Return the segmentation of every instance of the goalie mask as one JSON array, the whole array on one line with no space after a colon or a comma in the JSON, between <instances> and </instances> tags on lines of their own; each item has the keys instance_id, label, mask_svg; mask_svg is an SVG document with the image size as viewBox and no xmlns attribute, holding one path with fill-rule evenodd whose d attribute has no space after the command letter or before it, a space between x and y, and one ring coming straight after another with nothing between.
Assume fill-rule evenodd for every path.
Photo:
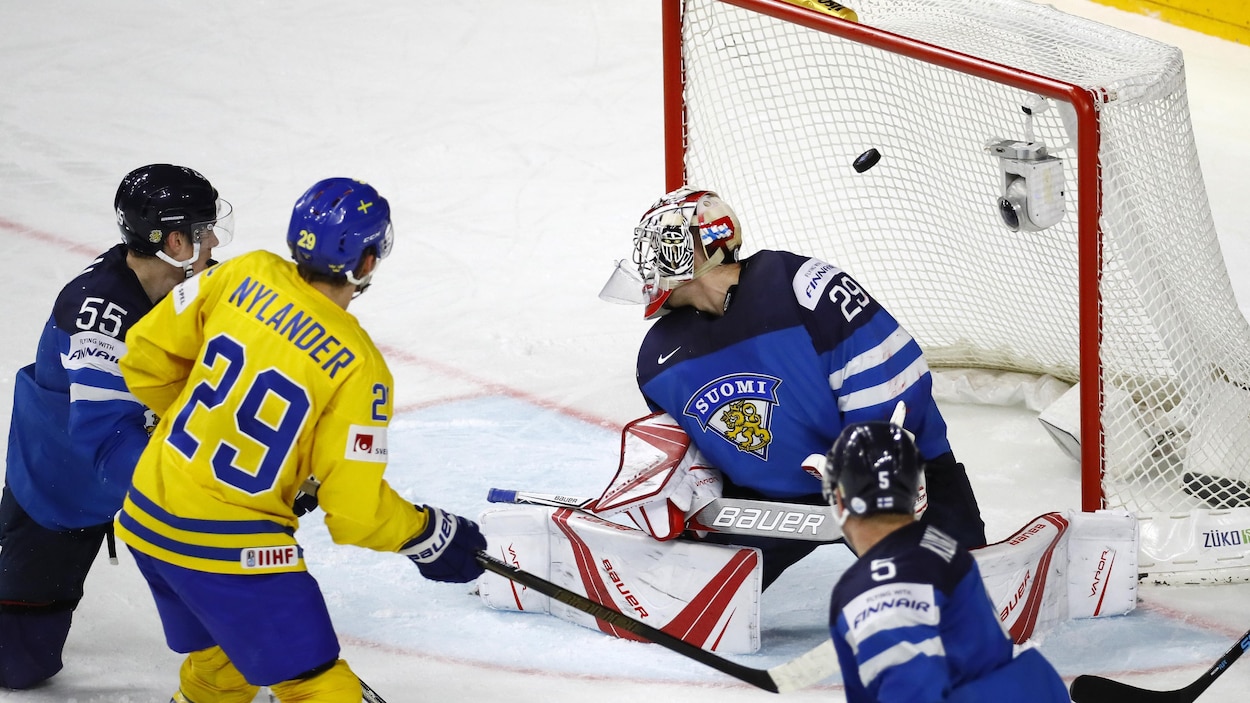
<instances>
[{"instance_id":1,"label":"goalie mask","mask_svg":"<svg viewBox=\"0 0 1250 703\"><path fill-rule=\"evenodd\" d=\"M742 241L741 230L733 210L715 192L684 187L664 195L645 212L634 231L633 267L621 260L599 296L612 303L645 304L644 317L652 319L667 313L665 304L672 291L718 265L736 262Z\"/></svg>"},{"instance_id":2,"label":"goalie mask","mask_svg":"<svg viewBox=\"0 0 1250 703\"><path fill-rule=\"evenodd\" d=\"M923 463L910 433L899 425L889 422L865 422L846 426L826 456L822 474L822 485L825 498L829 501L840 524L850 515L861 517L881 513L915 514L923 480ZM841 494L842 504L840 509L834 491Z\"/></svg>"}]
</instances>

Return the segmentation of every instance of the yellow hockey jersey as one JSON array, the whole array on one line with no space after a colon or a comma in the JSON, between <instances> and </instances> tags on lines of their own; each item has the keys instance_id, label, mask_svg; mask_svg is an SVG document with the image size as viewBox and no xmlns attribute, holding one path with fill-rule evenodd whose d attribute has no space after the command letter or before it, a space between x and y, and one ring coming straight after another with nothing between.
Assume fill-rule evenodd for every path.
<instances>
[{"instance_id":1,"label":"yellow hockey jersey","mask_svg":"<svg viewBox=\"0 0 1250 703\"><path fill-rule=\"evenodd\" d=\"M115 524L117 534L135 550L186 568L217 573L261 574L304 570L302 552L293 534L299 523L291 508L298 490L311 473L321 482L317 497L334 542L393 552L425 528L426 515L398 495L382 477L388 460L387 429L392 411L392 376L380 352L355 318L301 279L293 263L261 250L228 260L181 284L131 328L120 366L129 390L161 418L135 470L132 485Z\"/></svg>"}]
</instances>

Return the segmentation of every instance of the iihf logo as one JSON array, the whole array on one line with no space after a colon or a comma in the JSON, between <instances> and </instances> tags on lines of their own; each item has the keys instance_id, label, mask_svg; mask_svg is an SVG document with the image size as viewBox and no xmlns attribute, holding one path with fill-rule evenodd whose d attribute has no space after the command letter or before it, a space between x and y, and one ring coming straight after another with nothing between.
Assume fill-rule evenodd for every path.
<instances>
[{"instance_id":1,"label":"iihf logo","mask_svg":"<svg viewBox=\"0 0 1250 703\"><path fill-rule=\"evenodd\" d=\"M711 430L743 452L752 453L765 461L772 438L770 427L773 407L778 404L776 392L781 380L775 377L743 373L720 377L699 389L685 406L684 414L697 419L705 430Z\"/></svg>"}]
</instances>

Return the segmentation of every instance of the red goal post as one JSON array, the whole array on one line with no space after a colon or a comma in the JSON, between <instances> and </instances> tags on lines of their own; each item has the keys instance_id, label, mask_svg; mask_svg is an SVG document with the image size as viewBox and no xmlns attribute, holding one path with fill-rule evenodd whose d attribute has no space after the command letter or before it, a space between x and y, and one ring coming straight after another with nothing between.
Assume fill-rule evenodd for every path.
<instances>
[{"instance_id":1,"label":"red goal post","mask_svg":"<svg viewBox=\"0 0 1250 703\"><path fill-rule=\"evenodd\" d=\"M747 252L774 247L816 256L850 271L889 307L923 346L934 369L972 367L1050 376L1072 386L1078 401L1083 510L1117 507L1142 515L1245 506L1250 498L1250 330L1234 299L1214 230L1189 121L1183 59L1176 48L1023 0L850 0L859 21L849 21L801 5L834 5L823 0L663 0L666 180L670 189L685 183L716 190L734 205L745 227ZM1055 197L1062 203L1058 219L1009 230L1000 204L1016 180L1026 181L1034 204ZM1018 153L1000 145L1040 144L1062 178L1046 194L1037 171L1019 171ZM878 147L881 163L861 173L850 167L857 154Z\"/></svg>"}]
</instances>

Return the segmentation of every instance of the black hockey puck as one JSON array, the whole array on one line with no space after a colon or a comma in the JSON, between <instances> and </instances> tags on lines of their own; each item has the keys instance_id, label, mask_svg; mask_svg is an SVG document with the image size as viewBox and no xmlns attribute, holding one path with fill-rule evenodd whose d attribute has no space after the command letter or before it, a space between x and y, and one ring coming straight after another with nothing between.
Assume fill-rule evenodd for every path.
<instances>
[{"instance_id":1,"label":"black hockey puck","mask_svg":"<svg viewBox=\"0 0 1250 703\"><path fill-rule=\"evenodd\" d=\"M852 164L854 169L858 173L863 173L877 164L881 157L880 152L875 148L871 148L864 152L857 157Z\"/></svg>"}]
</instances>

